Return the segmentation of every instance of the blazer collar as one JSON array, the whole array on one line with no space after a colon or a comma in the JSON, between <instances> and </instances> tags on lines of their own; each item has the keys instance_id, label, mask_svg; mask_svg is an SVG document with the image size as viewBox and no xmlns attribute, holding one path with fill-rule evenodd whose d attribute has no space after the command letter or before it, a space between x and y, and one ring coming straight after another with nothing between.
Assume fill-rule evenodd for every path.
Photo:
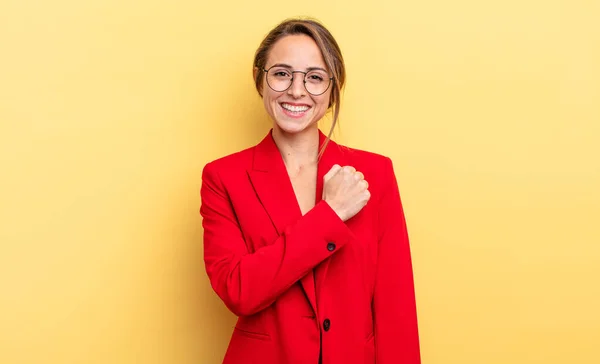
<instances>
[{"instance_id":1,"label":"blazer collar","mask_svg":"<svg viewBox=\"0 0 600 364\"><path fill-rule=\"evenodd\" d=\"M259 144L255 146L253 165L253 170L267 172L274 171L278 171L281 167L285 168L281 155L273 138L271 129ZM345 159L345 150L346 148L330 140L318 164L319 171L324 170L323 176L335 164L342 164ZM319 148L321 148L325 142L327 137L320 129L319 132Z\"/></svg>"}]
</instances>

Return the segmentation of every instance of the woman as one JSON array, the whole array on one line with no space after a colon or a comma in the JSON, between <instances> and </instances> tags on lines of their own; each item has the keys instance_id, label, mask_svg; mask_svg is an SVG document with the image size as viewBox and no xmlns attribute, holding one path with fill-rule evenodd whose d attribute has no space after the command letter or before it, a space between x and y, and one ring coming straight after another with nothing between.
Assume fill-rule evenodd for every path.
<instances>
[{"instance_id":1,"label":"woman","mask_svg":"<svg viewBox=\"0 0 600 364\"><path fill-rule=\"evenodd\" d=\"M256 87L273 122L273 128L258 145L207 164L203 170L200 211L203 218L205 265L212 287L230 310L239 317L224 359L225 364L285 364L420 363L419 345L410 250L404 216L391 160L383 156L338 145L318 129L317 123L328 111L333 110L334 127L340 110L340 93L344 84L345 70L340 49L329 31L316 21L296 19L283 22L267 35L255 54L254 75Z\"/></svg>"}]
</instances>

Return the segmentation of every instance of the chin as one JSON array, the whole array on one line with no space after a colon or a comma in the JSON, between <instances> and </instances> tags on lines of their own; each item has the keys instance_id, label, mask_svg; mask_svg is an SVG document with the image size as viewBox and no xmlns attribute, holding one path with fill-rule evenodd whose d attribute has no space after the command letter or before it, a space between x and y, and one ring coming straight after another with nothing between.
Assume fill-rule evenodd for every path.
<instances>
[{"instance_id":1,"label":"chin","mask_svg":"<svg viewBox=\"0 0 600 364\"><path fill-rule=\"evenodd\" d=\"M317 123L315 122L306 123L306 122L291 121L287 121L277 120L274 125L283 132L290 134L295 134L300 133L304 131L310 130L317 127Z\"/></svg>"}]
</instances>

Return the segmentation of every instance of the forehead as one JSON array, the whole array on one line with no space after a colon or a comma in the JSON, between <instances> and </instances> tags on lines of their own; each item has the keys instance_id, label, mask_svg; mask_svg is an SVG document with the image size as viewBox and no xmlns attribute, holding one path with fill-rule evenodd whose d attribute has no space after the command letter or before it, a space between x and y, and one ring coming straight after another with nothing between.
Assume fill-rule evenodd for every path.
<instances>
[{"instance_id":1,"label":"forehead","mask_svg":"<svg viewBox=\"0 0 600 364\"><path fill-rule=\"evenodd\" d=\"M267 67L277 63L282 63L290 65L295 69L305 69L311 67L316 67L327 68L320 50L314 40L308 36L303 34L297 35L289 35L282 38L275 42L270 51L267 62Z\"/></svg>"}]
</instances>

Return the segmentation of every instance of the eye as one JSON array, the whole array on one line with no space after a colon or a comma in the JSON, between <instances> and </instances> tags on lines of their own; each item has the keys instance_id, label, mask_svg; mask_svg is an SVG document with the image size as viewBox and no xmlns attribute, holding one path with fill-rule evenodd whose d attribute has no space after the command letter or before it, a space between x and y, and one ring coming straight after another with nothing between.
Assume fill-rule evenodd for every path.
<instances>
[{"instance_id":1,"label":"eye","mask_svg":"<svg viewBox=\"0 0 600 364\"><path fill-rule=\"evenodd\" d=\"M326 76L322 74L317 72L315 72L307 74L306 78L308 82L315 83L320 83L324 81L326 77Z\"/></svg>"},{"instance_id":2,"label":"eye","mask_svg":"<svg viewBox=\"0 0 600 364\"><path fill-rule=\"evenodd\" d=\"M274 69L276 70L272 70L269 72L273 77L282 78L291 78L291 74L288 70L282 69Z\"/></svg>"}]
</instances>

